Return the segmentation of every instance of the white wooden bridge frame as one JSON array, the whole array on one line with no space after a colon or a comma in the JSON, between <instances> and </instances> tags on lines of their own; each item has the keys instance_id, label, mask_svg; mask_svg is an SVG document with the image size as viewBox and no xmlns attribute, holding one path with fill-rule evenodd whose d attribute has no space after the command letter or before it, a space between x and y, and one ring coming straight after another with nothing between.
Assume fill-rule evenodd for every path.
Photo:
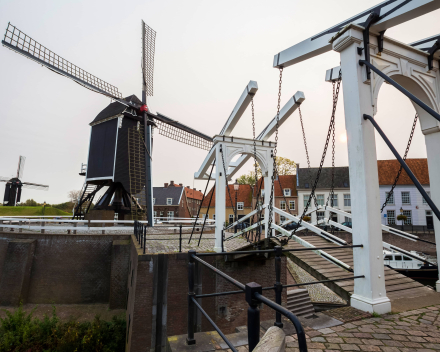
<instances>
[{"instance_id":1,"label":"white wooden bridge frame","mask_svg":"<svg viewBox=\"0 0 440 352\"><path fill-rule=\"evenodd\" d=\"M291 47L276 55L274 59L274 67L289 66L316 56L332 49L340 54L345 115L350 173L351 202L353 231L353 245L362 244L364 248L356 248L357 252L354 256L354 272L355 276L364 275L364 279L355 280L354 293L351 298L351 305L362 310L381 314L391 312L391 304L386 294L385 286L381 221L375 134L375 130L370 121L362 119L364 114L374 116L377 110L377 97L384 80L371 70L371 80L367 79L366 68L359 65L359 60L365 60L365 48L359 55L358 48L363 48L363 25L372 8L330 29ZM435 57L433 70L428 69L428 53L385 36L383 38L383 51L379 52L379 32L440 8L440 0L414 0L407 2L397 0L392 3L383 2L375 7L381 19L370 27L369 46L370 62L381 71L439 113L440 101L439 95L440 87L438 52ZM435 204L440 205L440 158L438 152L440 148L440 127L439 122L417 105L413 103L415 109L419 116L422 131L425 136L429 170L431 198ZM440 221L435 218L434 223L437 247L437 255L440 255ZM437 291L440 291L440 279L437 283ZM327 72L327 80L333 76ZM336 75L338 70L333 70Z\"/></svg>"},{"instance_id":2,"label":"white wooden bridge frame","mask_svg":"<svg viewBox=\"0 0 440 352\"><path fill-rule=\"evenodd\" d=\"M215 163L215 173L212 177L215 181L215 212L216 216L215 221L216 225L214 250L218 252L222 251L222 239L225 221L226 199L225 189L227 183L254 154L254 139L239 138L231 136L232 131L258 90L257 82L251 80L244 90L226 123L218 136L214 136L214 144L198 171L194 175L194 179L204 180L208 180L208 171L212 164ZM256 158L263 172L265 193L263 203L264 215L264 222L266 226L269 218L269 210L268 206L272 183L273 163L272 151L275 146L274 142L268 141L276 129L276 115L256 138ZM297 91L281 109L278 119L278 126L280 127L305 99L303 92ZM226 176L224 171L222 157L220 150L222 150L225 163Z\"/></svg>"}]
</instances>

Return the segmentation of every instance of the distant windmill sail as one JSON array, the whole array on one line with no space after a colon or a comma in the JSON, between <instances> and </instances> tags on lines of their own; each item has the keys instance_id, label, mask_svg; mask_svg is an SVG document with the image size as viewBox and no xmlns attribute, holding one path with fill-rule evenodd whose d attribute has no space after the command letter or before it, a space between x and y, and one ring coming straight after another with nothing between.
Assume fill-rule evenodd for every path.
<instances>
[{"instance_id":1,"label":"distant windmill sail","mask_svg":"<svg viewBox=\"0 0 440 352\"><path fill-rule=\"evenodd\" d=\"M23 177L24 166L26 158L27 157L21 156L20 155L19 160L17 172L17 178L20 179Z\"/></svg>"}]
</instances>

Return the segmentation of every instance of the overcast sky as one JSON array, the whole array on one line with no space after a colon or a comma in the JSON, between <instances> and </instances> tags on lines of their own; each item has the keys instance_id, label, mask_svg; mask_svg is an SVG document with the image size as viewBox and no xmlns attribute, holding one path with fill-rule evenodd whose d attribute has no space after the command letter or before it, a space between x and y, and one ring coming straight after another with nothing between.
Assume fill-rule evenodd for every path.
<instances>
[{"instance_id":1,"label":"overcast sky","mask_svg":"<svg viewBox=\"0 0 440 352\"><path fill-rule=\"evenodd\" d=\"M197 0L175 1L136 1L93 0L59 1L0 0L0 28L4 31L9 22L59 55L100 78L116 86L124 96L134 94L141 97L141 18L157 32L154 80L154 96L149 101L150 110L161 113L210 135L218 134L249 80L258 81L259 90L255 98L256 128L258 134L276 113L278 78L278 70L271 67L274 54L376 4L378 0L352 1L347 0L279 1L207 1ZM0 51L0 93L1 101L0 130L0 176L13 176L16 172L19 155L27 156L23 181L50 185L49 192L24 190L22 200L33 198L39 202L57 203L67 201L67 191L81 188L85 178L78 175L82 161L86 164L91 120L110 103L109 99L86 89L1 46ZM324 79L326 69L339 65L339 54L331 52L285 69L283 78L282 105L299 89L307 96L302 108L312 166L318 166L332 109L332 88ZM154 187L171 180L201 189L205 183L192 179L207 153L156 134L154 141ZM415 113L410 101L391 86L383 85L379 98L377 120L403 155ZM407 43L440 33L439 10L389 30L386 35ZM299 120L296 112L280 129L278 154L306 166L306 161ZM337 109L337 132L336 166L347 166L347 147L343 137L345 133L342 98ZM416 131L409 157L426 157L424 139L419 126ZM252 137L251 116L248 110L233 132L233 136ZM392 159L392 155L383 142L377 138L378 159ZM243 174L252 168L250 163L243 170ZM331 159L327 156L326 165L330 165Z\"/></svg>"}]
</instances>

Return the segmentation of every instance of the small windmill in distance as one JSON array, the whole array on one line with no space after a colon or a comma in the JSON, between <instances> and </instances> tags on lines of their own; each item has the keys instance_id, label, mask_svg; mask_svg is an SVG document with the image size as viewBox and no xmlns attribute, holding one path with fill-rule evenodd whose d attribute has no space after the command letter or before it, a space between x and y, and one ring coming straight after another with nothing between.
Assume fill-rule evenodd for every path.
<instances>
[{"instance_id":1,"label":"small windmill in distance","mask_svg":"<svg viewBox=\"0 0 440 352\"><path fill-rule=\"evenodd\" d=\"M21 196L22 188L34 189L47 191L50 186L33 183L26 182L22 182L21 180L23 176L24 166L26 158L24 156L20 156L19 159L17 171L17 176L12 178L8 177L4 177L0 176L0 182L6 182L5 189L3 204L5 206L16 206L17 203L20 202Z\"/></svg>"}]
</instances>

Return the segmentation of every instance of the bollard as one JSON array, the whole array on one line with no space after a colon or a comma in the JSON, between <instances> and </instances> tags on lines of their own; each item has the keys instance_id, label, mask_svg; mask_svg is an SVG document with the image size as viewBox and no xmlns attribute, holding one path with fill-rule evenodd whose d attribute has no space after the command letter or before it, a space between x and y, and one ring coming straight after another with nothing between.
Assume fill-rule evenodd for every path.
<instances>
[{"instance_id":1,"label":"bollard","mask_svg":"<svg viewBox=\"0 0 440 352\"><path fill-rule=\"evenodd\" d=\"M186 340L188 345L192 345L196 344L196 340L194 339L195 311L195 306L192 299L195 297L194 287L195 281L195 267L194 258L191 256L196 254L196 250L189 250L188 255L188 286L189 284L188 291L188 320L187 329L188 327L187 335L188 335Z\"/></svg>"},{"instance_id":2,"label":"bollard","mask_svg":"<svg viewBox=\"0 0 440 352\"><path fill-rule=\"evenodd\" d=\"M281 281L281 262L282 248L281 246L277 246L274 248L275 252L275 264L276 278L275 289L276 303L280 305L281 305L282 297L282 291L283 287L280 281ZM277 311L276 314L276 320L274 324L274 326L276 326L280 328L283 328L283 324L281 318L281 313Z\"/></svg>"},{"instance_id":3,"label":"bollard","mask_svg":"<svg viewBox=\"0 0 440 352\"><path fill-rule=\"evenodd\" d=\"M258 305L258 301L254 297L254 292L262 294L262 286L254 282L252 282L245 285L245 296L246 300L249 305L248 310L247 321L248 335L249 351L252 352L255 348L259 342L260 338L260 313Z\"/></svg>"}]
</instances>

